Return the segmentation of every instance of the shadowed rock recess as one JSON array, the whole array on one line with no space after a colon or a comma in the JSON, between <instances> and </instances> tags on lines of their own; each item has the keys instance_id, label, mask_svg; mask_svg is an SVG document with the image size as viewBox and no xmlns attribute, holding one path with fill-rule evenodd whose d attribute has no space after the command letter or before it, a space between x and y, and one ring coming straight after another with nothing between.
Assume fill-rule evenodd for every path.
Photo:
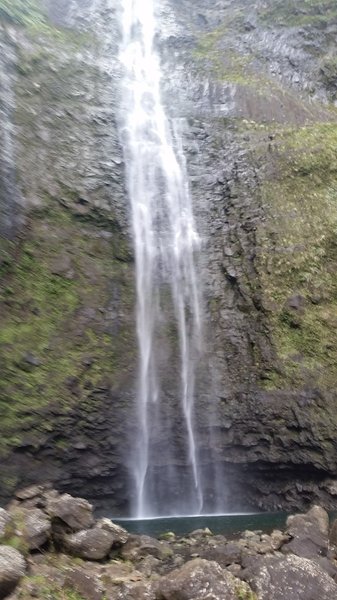
<instances>
[{"instance_id":1,"label":"shadowed rock recess","mask_svg":"<svg viewBox=\"0 0 337 600\"><path fill-rule=\"evenodd\" d=\"M337 494L337 337L337 283L337 64L336 59L337 11L334 0L218 0L162 0L158 42L163 64L163 98L171 116L185 118L184 144L196 219L204 244L199 272L206 305L205 360L197 382L197 428L203 477L210 471L209 491L218 471L225 510L303 509L316 500L326 508L334 508ZM135 291L129 203L124 189L124 167L118 131L120 68L118 57L120 3L101 0L27 2L0 0L0 422L0 498L5 502L17 486L49 480L61 490L94 499L97 506L115 515L128 512L129 487L127 458L136 424L137 344L135 337ZM169 322L160 357L167 406L175 406L170 382L176 380L177 334ZM281 573L282 568L275 559L256 568ZM160 470L160 449L168 432L158 432L158 463L150 466ZM76 533L69 534L68 547L77 548L84 543ZM167 578L164 598L175 598L174 583ZM308 570L307 557L292 562L292 569ZM177 448L183 444L184 431L175 430ZM269 592L262 581L258 593L267 598Z\"/></svg>"}]
</instances>

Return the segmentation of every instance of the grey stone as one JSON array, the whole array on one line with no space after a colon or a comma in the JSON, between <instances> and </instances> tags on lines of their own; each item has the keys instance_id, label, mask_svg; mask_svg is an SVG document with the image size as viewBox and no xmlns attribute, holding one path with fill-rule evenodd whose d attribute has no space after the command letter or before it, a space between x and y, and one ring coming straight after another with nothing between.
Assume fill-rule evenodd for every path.
<instances>
[{"instance_id":1,"label":"grey stone","mask_svg":"<svg viewBox=\"0 0 337 600\"><path fill-rule=\"evenodd\" d=\"M96 527L107 531L113 535L114 539L114 543L119 544L125 544L129 537L129 533L125 529L118 525L114 523L108 518L102 518L96 522Z\"/></svg>"},{"instance_id":2,"label":"grey stone","mask_svg":"<svg viewBox=\"0 0 337 600\"><path fill-rule=\"evenodd\" d=\"M259 600L335 600L337 597L337 586L333 579L313 561L293 555L282 558L268 558L258 559L254 565L243 575L256 593Z\"/></svg>"},{"instance_id":3,"label":"grey stone","mask_svg":"<svg viewBox=\"0 0 337 600\"><path fill-rule=\"evenodd\" d=\"M0 508L0 538L1 538L5 535L8 528L12 520L10 515L7 511L2 508Z\"/></svg>"},{"instance_id":4,"label":"grey stone","mask_svg":"<svg viewBox=\"0 0 337 600\"><path fill-rule=\"evenodd\" d=\"M41 496L44 490L44 486L37 485L33 485L28 487L21 489L15 491L15 498L21 501L30 500L35 498Z\"/></svg>"},{"instance_id":5,"label":"grey stone","mask_svg":"<svg viewBox=\"0 0 337 600\"><path fill-rule=\"evenodd\" d=\"M114 535L107 531L97 528L80 531L72 534L66 534L63 536L62 543L65 550L74 556L84 559L97 561L106 558L109 554L114 542Z\"/></svg>"},{"instance_id":6,"label":"grey stone","mask_svg":"<svg viewBox=\"0 0 337 600\"><path fill-rule=\"evenodd\" d=\"M20 511L23 519L22 526L22 531L23 537L27 545L30 550L35 550L40 548L49 540L51 532L51 524L50 520L42 510L35 508L31 509L21 509Z\"/></svg>"},{"instance_id":7,"label":"grey stone","mask_svg":"<svg viewBox=\"0 0 337 600\"><path fill-rule=\"evenodd\" d=\"M50 517L59 519L74 531L79 531L92 526L94 522L92 511L92 505L87 500L80 498L74 498L68 494L64 494L57 497L48 499L46 510Z\"/></svg>"},{"instance_id":8,"label":"grey stone","mask_svg":"<svg viewBox=\"0 0 337 600\"><path fill-rule=\"evenodd\" d=\"M282 552L287 553L292 553L307 558L318 556L326 555L328 549L329 517L327 512L319 506L315 506L305 514L301 514L288 517L287 522L287 534L291 537L290 541L282 546Z\"/></svg>"},{"instance_id":9,"label":"grey stone","mask_svg":"<svg viewBox=\"0 0 337 600\"><path fill-rule=\"evenodd\" d=\"M128 542L121 548L121 555L124 559L134 561L140 560L149 555L153 556L158 559L163 560L172 556L173 552L170 546L166 542L157 540L145 535L138 536L137 534L129 537Z\"/></svg>"},{"instance_id":10,"label":"grey stone","mask_svg":"<svg viewBox=\"0 0 337 600\"><path fill-rule=\"evenodd\" d=\"M65 583L64 585L65 589L69 588L75 590L80 596L86 600L101 600L104 595L104 587L97 577L90 575L86 574L84 570L80 569L68 569L66 573Z\"/></svg>"},{"instance_id":11,"label":"grey stone","mask_svg":"<svg viewBox=\"0 0 337 600\"><path fill-rule=\"evenodd\" d=\"M0 599L3 599L13 592L20 580L24 575L26 571L26 564L23 556L16 550L8 546L0 546Z\"/></svg>"},{"instance_id":12,"label":"grey stone","mask_svg":"<svg viewBox=\"0 0 337 600\"><path fill-rule=\"evenodd\" d=\"M168 600L236 600L241 597L249 597L250 590L248 585L237 579L230 573L222 568L215 562L200 559L196 559L187 563L179 569L173 571L159 581L157 585L157 598Z\"/></svg>"},{"instance_id":13,"label":"grey stone","mask_svg":"<svg viewBox=\"0 0 337 600\"><path fill-rule=\"evenodd\" d=\"M240 563L242 555L242 549L238 543L233 542L229 542L229 543L222 545L217 546L213 548L211 547L209 548L207 547L200 551L200 557L210 560L215 561L221 566L226 567L231 564L236 563Z\"/></svg>"},{"instance_id":14,"label":"grey stone","mask_svg":"<svg viewBox=\"0 0 337 600\"><path fill-rule=\"evenodd\" d=\"M141 582L137 583L127 583L122 585L120 590L116 591L116 595L110 596L111 600L158 600L158 597L155 592L156 588L155 584L151 582Z\"/></svg>"}]
</instances>

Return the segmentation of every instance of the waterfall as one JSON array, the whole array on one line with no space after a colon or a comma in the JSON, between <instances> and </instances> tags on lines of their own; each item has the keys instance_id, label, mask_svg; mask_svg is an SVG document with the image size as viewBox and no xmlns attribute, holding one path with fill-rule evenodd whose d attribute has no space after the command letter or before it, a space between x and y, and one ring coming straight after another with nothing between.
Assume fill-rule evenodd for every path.
<instances>
[{"instance_id":1,"label":"waterfall","mask_svg":"<svg viewBox=\"0 0 337 600\"><path fill-rule=\"evenodd\" d=\"M140 517L179 513L200 513L203 505L203 494L198 462L198 453L195 423L195 370L201 351L202 329L202 309L196 274L195 256L200 246L200 241L195 224L182 144L181 121L168 119L161 97L161 70L159 57L155 49L156 23L154 0L123 0L122 32L123 36L120 57L123 69L121 137L124 149L128 192L131 205L136 267L137 307L137 329L139 349L139 375L137 397L138 428L130 466L135 486L133 516ZM175 425L167 422L172 416L164 401L164 393L158 366L159 339L168 295L177 334L179 361L178 385L172 382L179 400L174 410ZM183 468L172 439L160 440L161 432L166 431L173 435L177 426L184 430ZM176 490L174 499L168 500L172 489ZM152 468L152 463L160 461L160 468Z\"/></svg>"}]
</instances>

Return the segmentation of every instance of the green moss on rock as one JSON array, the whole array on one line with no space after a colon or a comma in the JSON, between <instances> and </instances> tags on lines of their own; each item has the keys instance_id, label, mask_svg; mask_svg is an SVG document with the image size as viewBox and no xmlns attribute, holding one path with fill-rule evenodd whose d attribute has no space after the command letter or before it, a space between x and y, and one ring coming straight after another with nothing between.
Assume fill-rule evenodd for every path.
<instances>
[{"instance_id":1,"label":"green moss on rock","mask_svg":"<svg viewBox=\"0 0 337 600\"><path fill-rule=\"evenodd\" d=\"M337 8L334 0L269 0L263 7L260 12L262 19L268 23L290 26L300 26L313 25L323 27L337 20Z\"/></svg>"},{"instance_id":2,"label":"green moss on rock","mask_svg":"<svg viewBox=\"0 0 337 600\"><path fill-rule=\"evenodd\" d=\"M262 202L267 212L267 221L259 233L259 271L263 286L265 304L268 308L274 332L274 338L283 367L282 375L271 382L273 387L286 383L300 385L309 381L325 388L333 387L337 382L337 343L334 333L337 323L337 282L335 276L337 265L337 123L328 123L293 129L280 133L273 150L274 154L270 155L273 172L269 172L262 187ZM304 308L296 305L296 298L300 298Z\"/></svg>"},{"instance_id":3,"label":"green moss on rock","mask_svg":"<svg viewBox=\"0 0 337 600\"><path fill-rule=\"evenodd\" d=\"M0 18L13 23L26 26L40 24L44 22L42 7L40 0L0 0Z\"/></svg>"},{"instance_id":4,"label":"green moss on rock","mask_svg":"<svg viewBox=\"0 0 337 600\"><path fill-rule=\"evenodd\" d=\"M1 348L0 369L0 411L2 427L0 450L4 454L10 446L20 445L22 435L26 437L31 423L35 431L28 434L30 445L39 444L44 433L53 429L53 425L37 414L40 409L56 403L58 414L66 413L75 403L86 403L92 391L104 379L109 379L111 386L117 388L129 366L129 360L134 350L133 329L133 309L134 297L132 264L116 257L113 250L117 240L102 234L100 228L81 224L65 210L61 209L42 218L35 215L31 220L29 231L4 279L0 301L1 322L0 339ZM120 233L114 234L126 245ZM113 319L114 299L117 313Z\"/></svg>"}]
</instances>

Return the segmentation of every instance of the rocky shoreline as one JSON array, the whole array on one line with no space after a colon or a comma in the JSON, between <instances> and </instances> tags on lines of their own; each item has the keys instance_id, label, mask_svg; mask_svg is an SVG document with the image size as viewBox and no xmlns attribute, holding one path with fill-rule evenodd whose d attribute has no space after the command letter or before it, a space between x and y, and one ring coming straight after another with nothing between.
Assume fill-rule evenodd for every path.
<instances>
[{"instance_id":1,"label":"rocky shoreline","mask_svg":"<svg viewBox=\"0 0 337 600\"><path fill-rule=\"evenodd\" d=\"M39 599L62 600L279 600L337 600L337 520L330 524L328 514L322 507L314 506L306 513L288 517L285 531L275 530L268 534L261 531L244 531L239 537L229 538L222 535L213 535L209 529L197 530L183 537L167 532L157 539L144 535L133 535L107 518L95 518L92 505L86 500L59 493L48 485L20 489L5 510L0 508L0 599L20 600Z\"/></svg>"}]
</instances>

